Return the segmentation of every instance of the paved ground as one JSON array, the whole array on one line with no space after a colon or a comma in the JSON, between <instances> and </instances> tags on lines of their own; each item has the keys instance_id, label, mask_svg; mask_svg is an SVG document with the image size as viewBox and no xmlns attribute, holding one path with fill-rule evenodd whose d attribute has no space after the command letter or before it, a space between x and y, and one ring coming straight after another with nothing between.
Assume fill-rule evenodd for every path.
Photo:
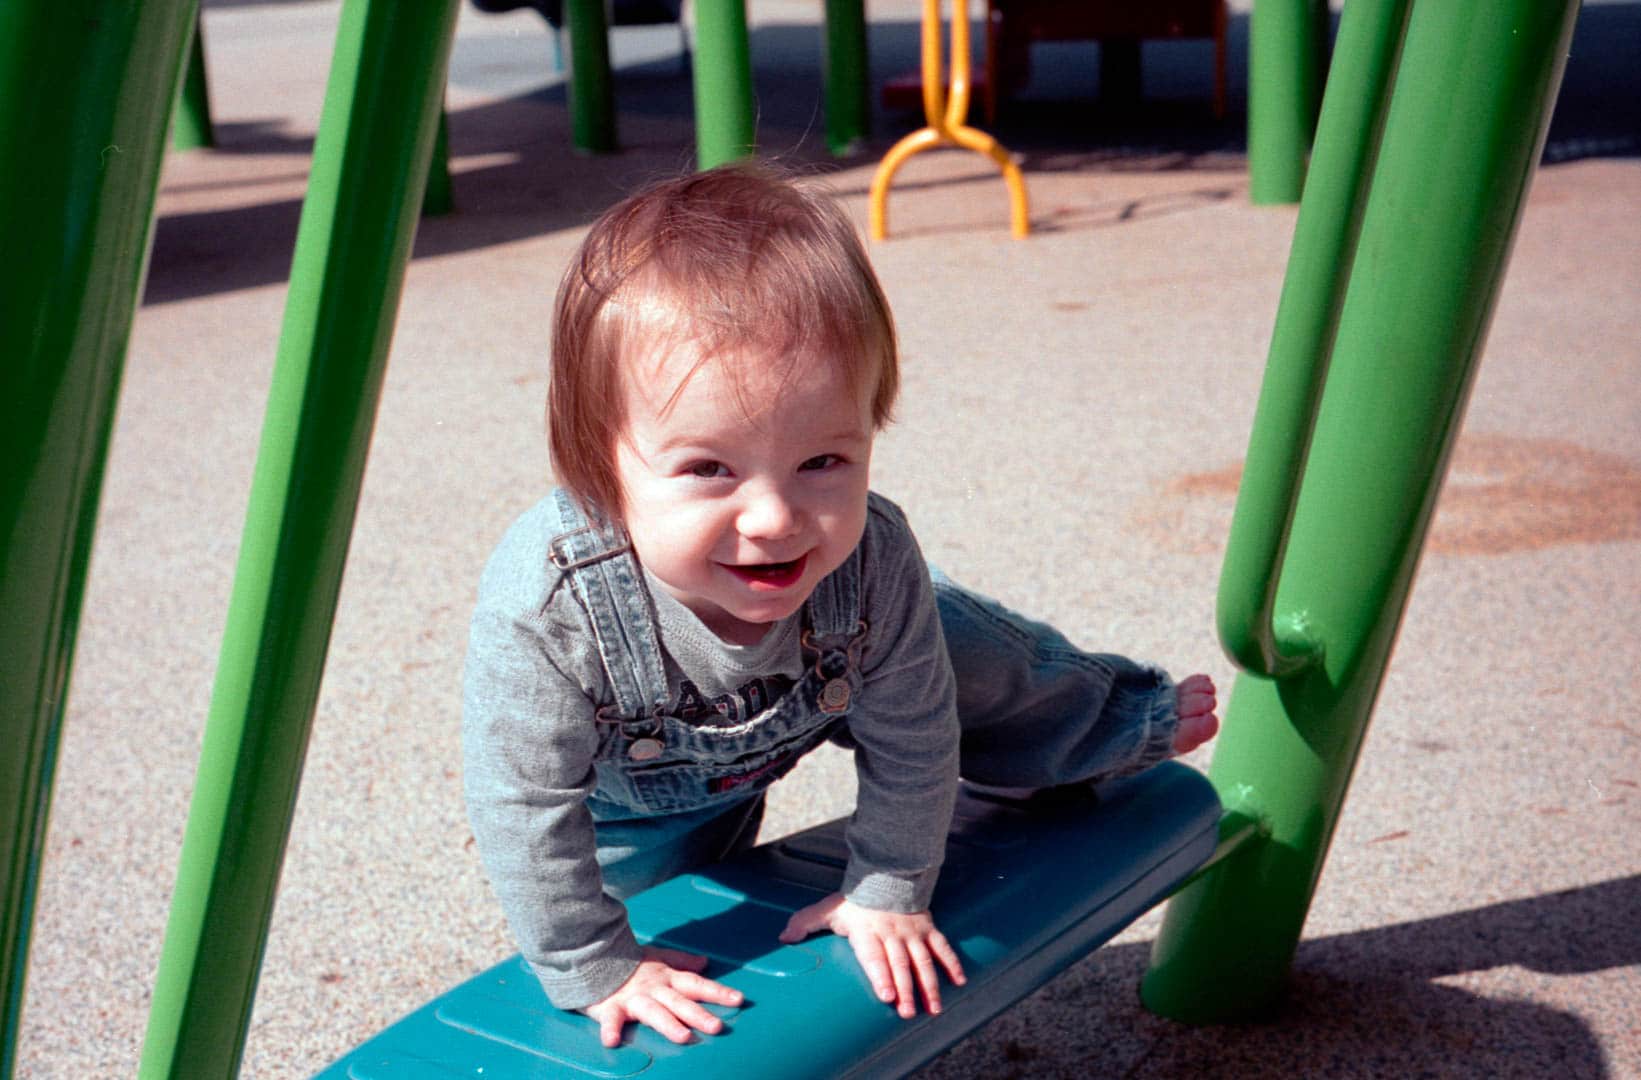
<instances>
[{"instance_id":1,"label":"paved ground","mask_svg":"<svg viewBox=\"0 0 1641 1080\"><path fill-rule=\"evenodd\" d=\"M1296 963L1292 1001L1272 1024L1195 1030L1145 1014L1135 1000L1154 915L928 1068L925 1076L1641 1076L1641 638L1633 615L1641 606L1641 179L1636 5L1590 4L1582 16L1561 108L1524 220L1421 577ZM1246 22L1234 22L1233 115L1222 125L1208 117L1206 47L1147 52L1149 105L1127 119L1095 107L1085 54L1066 53L1001 132L1023 154L1038 234L1010 241L1002 185L980 161L953 152L914 161L895 192L892 240L872 248L904 333L906 387L898 425L882 440L876 484L906 505L931 557L977 586L1060 623L1077 640L1232 679L1210 629L1218 565L1295 213L1249 206L1241 133ZM488 20L464 11L449 95L459 213L424 223L408 280L246 1060L245 1076L305 1076L413 1006L511 951L470 844L458 790L458 686L466 615L488 546L548 482L540 416L551 287L590 215L644 179L690 163L688 96L670 30L621 34L621 155L592 159L570 154L562 88L546 77L550 42L529 13ZM335 16L333 3L210 6L205 17L221 149L174 156L166 170L146 303L136 321L105 489L37 919L20 1075L117 1078L134 1072L218 646ZM815 5L753 4L764 147L832 170L831 182L861 219L872 163L909 118L881 116L873 154L832 166L816 152ZM849 808L850 774L842 756L819 754L774 796L770 830L781 833ZM877 74L913 66L915 6L873 3Z\"/></svg>"}]
</instances>

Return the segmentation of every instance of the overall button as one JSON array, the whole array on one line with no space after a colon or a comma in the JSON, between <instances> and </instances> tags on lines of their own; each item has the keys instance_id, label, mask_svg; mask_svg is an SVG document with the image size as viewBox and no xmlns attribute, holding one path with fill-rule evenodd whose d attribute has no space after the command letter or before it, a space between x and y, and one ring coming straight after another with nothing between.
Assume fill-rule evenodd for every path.
<instances>
[{"instance_id":1,"label":"overall button","mask_svg":"<svg viewBox=\"0 0 1641 1080\"><path fill-rule=\"evenodd\" d=\"M841 713L848 708L851 692L849 684L845 678L833 678L825 682L818 695L817 704L822 712L830 714Z\"/></svg>"},{"instance_id":2,"label":"overall button","mask_svg":"<svg viewBox=\"0 0 1641 1080\"><path fill-rule=\"evenodd\" d=\"M661 754L663 747L662 742L658 739L646 737L635 740L629 748L628 755L630 759L638 762L653 760Z\"/></svg>"}]
</instances>

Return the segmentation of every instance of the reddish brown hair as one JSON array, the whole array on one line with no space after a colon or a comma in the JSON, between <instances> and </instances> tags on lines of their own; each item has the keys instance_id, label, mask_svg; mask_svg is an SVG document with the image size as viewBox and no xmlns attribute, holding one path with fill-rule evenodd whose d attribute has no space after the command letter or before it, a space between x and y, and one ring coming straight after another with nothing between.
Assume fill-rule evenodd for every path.
<instances>
[{"instance_id":1,"label":"reddish brown hair","mask_svg":"<svg viewBox=\"0 0 1641 1080\"><path fill-rule=\"evenodd\" d=\"M869 399L874 426L887 424L898 389L897 339L889 307L851 220L835 202L764 166L742 163L665 181L621 202L596 220L560 284L555 311L548 407L550 449L557 480L586 506L618 520L622 502L614 464L616 442L625 429L623 382L636 351L691 345L701 358L696 366L715 360L784 364L783 380L797 364L818 359L838 364L848 383Z\"/></svg>"}]
</instances>

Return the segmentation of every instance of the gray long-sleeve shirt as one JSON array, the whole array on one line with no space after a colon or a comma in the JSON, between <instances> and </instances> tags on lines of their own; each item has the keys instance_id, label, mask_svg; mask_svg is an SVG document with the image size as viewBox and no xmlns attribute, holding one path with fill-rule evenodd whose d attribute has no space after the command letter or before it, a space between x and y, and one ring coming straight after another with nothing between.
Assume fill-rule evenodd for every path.
<instances>
[{"instance_id":1,"label":"gray long-sleeve shirt","mask_svg":"<svg viewBox=\"0 0 1641 1080\"><path fill-rule=\"evenodd\" d=\"M482 859L517 941L555 1006L576 1009L604 999L629 977L641 957L621 903L603 892L587 798L594 792L599 738L594 711L614 701L582 604L547 554L555 523L545 501L516 521L488 562L472 621L464 693L464 782L470 818ZM874 494L862 542L862 616L869 626L859 656L865 686L849 718L859 785L843 892L862 907L908 912L925 909L938 873L956 789L959 738L953 676L925 563L900 510ZM773 627L756 646L735 646L720 641L684 606L654 585L650 589L665 666L670 712L698 723L719 723L756 711L768 694L789 687L802 673L801 612Z\"/></svg>"}]
</instances>

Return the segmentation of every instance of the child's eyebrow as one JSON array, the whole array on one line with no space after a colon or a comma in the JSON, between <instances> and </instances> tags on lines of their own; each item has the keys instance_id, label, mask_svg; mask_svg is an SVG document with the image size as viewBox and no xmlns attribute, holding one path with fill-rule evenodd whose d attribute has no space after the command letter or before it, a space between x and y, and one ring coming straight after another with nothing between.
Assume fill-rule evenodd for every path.
<instances>
[{"instance_id":1,"label":"child's eyebrow","mask_svg":"<svg viewBox=\"0 0 1641 1080\"><path fill-rule=\"evenodd\" d=\"M658 455L683 451L710 454L719 454L727 436L721 432L678 432L669 434L651 446L648 453ZM871 440L870 430L864 427L852 427L817 437L811 446L817 448L840 444L857 444Z\"/></svg>"},{"instance_id":2,"label":"child's eyebrow","mask_svg":"<svg viewBox=\"0 0 1641 1080\"><path fill-rule=\"evenodd\" d=\"M863 427L853 427L824 437L821 441L826 442L854 442L863 441L869 438L869 430Z\"/></svg>"},{"instance_id":3,"label":"child's eyebrow","mask_svg":"<svg viewBox=\"0 0 1641 1080\"><path fill-rule=\"evenodd\" d=\"M653 446L653 453L664 453L685 450L714 451L718 445L721 437L703 433L686 432L668 435Z\"/></svg>"}]
</instances>

